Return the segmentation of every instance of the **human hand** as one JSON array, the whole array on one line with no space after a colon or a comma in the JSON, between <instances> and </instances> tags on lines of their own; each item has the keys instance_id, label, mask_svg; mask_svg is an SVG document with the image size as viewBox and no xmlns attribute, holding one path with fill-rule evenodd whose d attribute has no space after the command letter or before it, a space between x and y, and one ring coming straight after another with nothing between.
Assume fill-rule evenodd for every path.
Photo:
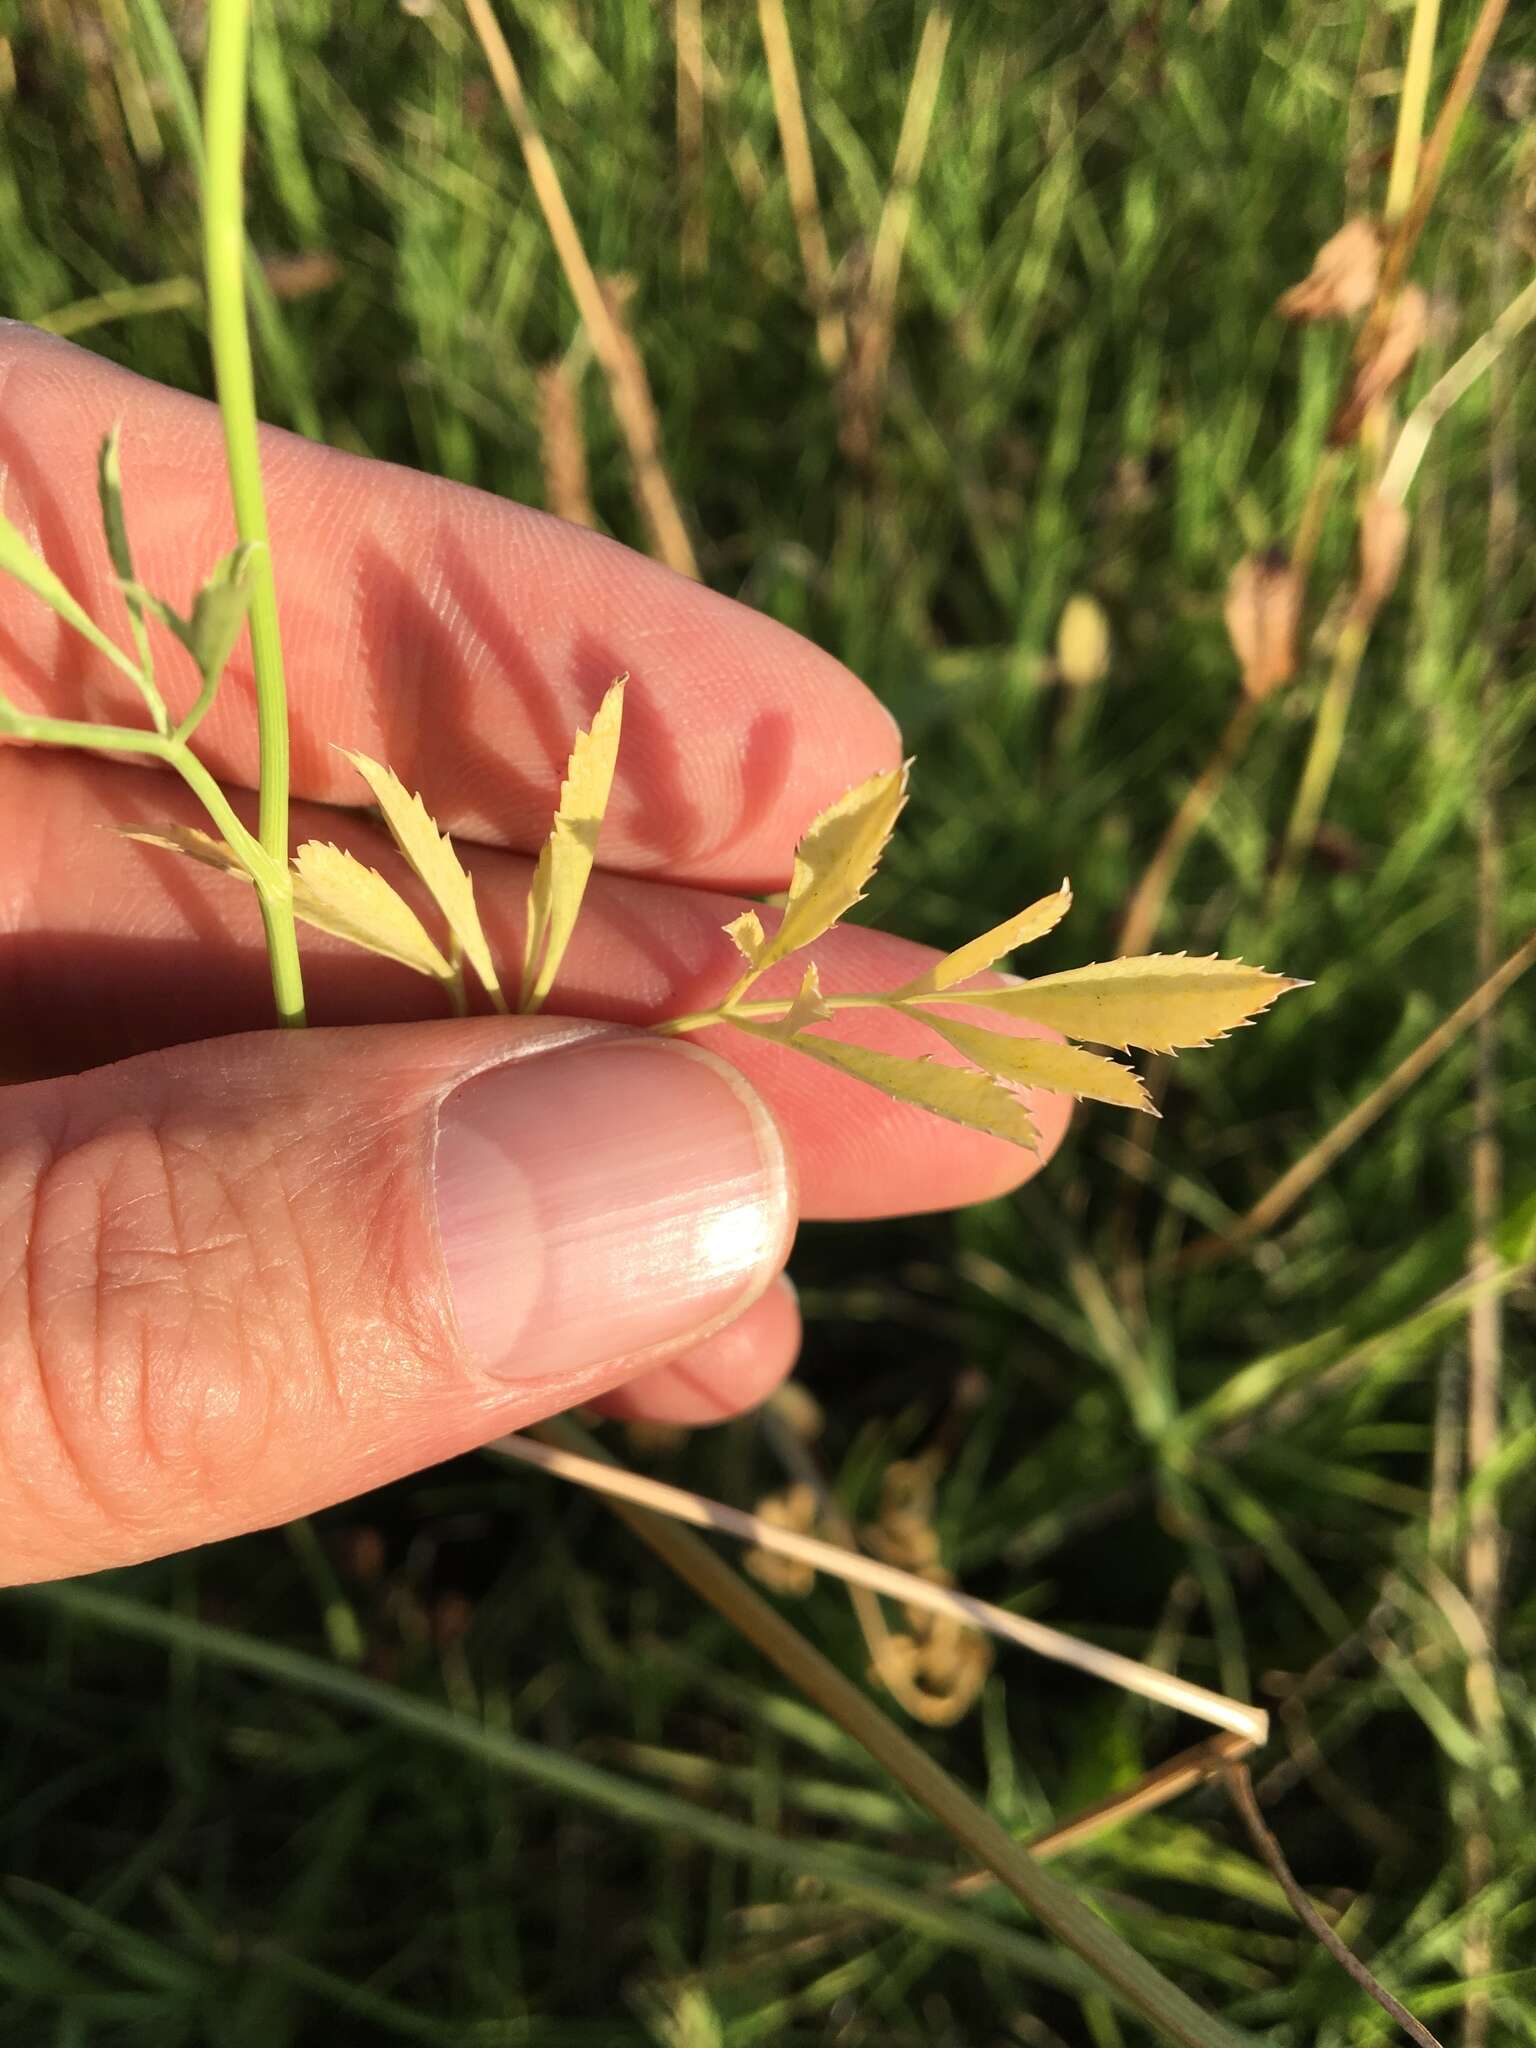
<instances>
[{"instance_id":1,"label":"human hand","mask_svg":"<svg viewBox=\"0 0 1536 2048\"><path fill-rule=\"evenodd\" d=\"M132 766L36 748L0 750L0 951L7 1057L17 1082L0 1093L0 1584L90 1571L273 1524L443 1459L579 1401L636 1417L700 1424L752 1406L791 1369L800 1331L782 1270L796 1221L938 1209L1001 1193L1037 1168L1061 1140L1066 1098L1038 1096L1039 1156L939 1121L773 1046L718 1030L688 1042L648 1038L633 1027L718 1000L740 965L721 929L748 892L782 887L799 830L835 795L900 757L895 726L847 670L785 629L597 536L487 495L269 432L263 454L289 677L296 836L335 839L386 872L399 872L384 835L357 811L343 746L386 760L459 838L494 950L516 959L527 883L571 735L618 670L633 678L601 861L548 1016L443 1021L417 978L316 934L305 941L311 1031L276 1032L259 920L247 894L109 829L200 820L179 782ZM97 618L121 618L95 512L95 449L120 420L131 538L145 583L179 605L232 538L218 414L45 336L0 328L0 454L7 506ZM36 600L0 583L0 677L23 709L139 721L132 694ZM254 788L257 759L248 657L240 651L198 749L232 792ZM922 948L850 927L816 948L827 987L885 989L919 971ZM894 1051L930 1051L920 1026L879 1011L856 1011L845 1034ZM166 648L167 695L196 689Z\"/></svg>"}]
</instances>

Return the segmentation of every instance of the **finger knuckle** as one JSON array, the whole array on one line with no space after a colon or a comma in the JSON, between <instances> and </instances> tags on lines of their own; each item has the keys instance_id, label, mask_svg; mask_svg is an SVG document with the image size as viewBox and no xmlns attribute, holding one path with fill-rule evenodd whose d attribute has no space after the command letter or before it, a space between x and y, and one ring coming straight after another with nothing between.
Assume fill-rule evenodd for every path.
<instances>
[{"instance_id":1,"label":"finger knuckle","mask_svg":"<svg viewBox=\"0 0 1536 2048\"><path fill-rule=\"evenodd\" d=\"M134 1114L72 1142L36 1135L18 1151L8 1147L4 1217L3 1388L13 1438L9 1469L53 1474L37 1493L55 1502L63 1479L76 1504L120 1524L158 1513L168 1493L217 1498L262 1451L283 1366L313 1341L304 1262L281 1256L282 1175L225 1169L217 1154L151 1118ZM252 1200L264 1209L262 1250L248 1225Z\"/></svg>"}]
</instances>

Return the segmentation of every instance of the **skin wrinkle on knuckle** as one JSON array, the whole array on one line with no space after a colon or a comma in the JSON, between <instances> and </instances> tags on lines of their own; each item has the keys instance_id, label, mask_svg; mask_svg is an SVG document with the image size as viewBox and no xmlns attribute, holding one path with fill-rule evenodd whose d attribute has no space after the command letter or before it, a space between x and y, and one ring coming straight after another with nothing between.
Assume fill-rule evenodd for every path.
<instances>
[{"instance_id":1,"label":"skin wrinkle on knuckle","mask_svg":"<svg viewBox=\"0 0 1536 2048\"><path fill-rule=\"evenodd\" d=\"M76 1138L64 1129L6 1149L0 1303L5 1304L4 1387L7 1428L0 1427L0 1487L67 1524L131 1532L152 1522L172 1499L216 1505L246 1483L268 1454L279 1423L322 1431L334 1425L346 1396L322 1339L325 1309L314 1270L299 1256L304 1234L293 1208L313 1176L279 1146L207 1143L207 1133L140 1115ZM379 1233L362 1231L358 1265ZM358 1267L339 1284L359 1284Z\"/></svg>"}]
</instances>

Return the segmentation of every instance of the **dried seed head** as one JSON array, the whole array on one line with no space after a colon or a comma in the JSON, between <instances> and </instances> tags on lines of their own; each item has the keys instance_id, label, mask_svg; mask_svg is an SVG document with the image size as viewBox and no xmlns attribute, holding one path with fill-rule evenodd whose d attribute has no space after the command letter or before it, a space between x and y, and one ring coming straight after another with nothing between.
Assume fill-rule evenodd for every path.
<instances>
[{"instance_id":1,"label":"dried seed head","mask_svg":"<svg viewBox=\"0 0 1536 2048\"><path fill-rule=\"evenodd\" d=\"M1074 687L1088 687L1101 681L1110 669L1111 639L1108 621L1102 607L1089 595L1078 593L1068 599L1059 622L1056 649L1057 675L1062 682Z\"/></svg>"},{"instance_id":2,"label":"dried seed head","mask_svg":"<svg viewBox=\"0 0 1536 2048\"><path fill-rule=\"evenodd\" d=\"M1231 574L1224 603L1224 620L1241 669L1242 688L1252 698L1261 700L1288 681L1295 672L1297 640L1302 598L1301 580L1283 549L1273 549L1243 558Z\"/></svg>"},{"instance_id":3,"label":"dried seed head","mask_svg":"<svg viewBox=\"0 0 1536 2048\"><path fill-rule=\"evenodd\" d=\"M800 1560L754 1545L745 1553L744 1564L752 1576L771 1589L790 1597L805 1597L815 1588L815 1569ZM774 1527L806 1535L813 1531L817 1516L817 1498L808 1484L796 1483L781 1493L765 1496L757 1502L755 1512L761 1520Z\"/></svg>"},{"instance_id":4,"label":"dried seed head","mask_svg":"<svg viewBox=\"0 0 1536 2048\"><path fill-rule=\"evenodd\" d=\"M1375 295L1381 267L1382 241L1376 222L1359 216L1348 222L1319 249L1308 276L1279 297L1275 310L1282 319L1305 322L1354 317L1365 310Z\"/></svg>"},{"instance_id":5,"label":"dried seed head","mask_svg":"<svg viewBox=\"0 0 1536 2048\"><path fill-rule=\"evenodd\" d=\"M1365 503L1361 516L1358 545L1360 569L1358 600L1362 608L1373 616L1390 595L1398 580L1409 531L1408 515L1401 504L1376 491Z\"/></svg>"},{"instance_id":6,"label":"dried seed head","mask_svg":"<svg viewBox=\"0 0 1536 2048\"><path fill-rule=\"evenodd\" d=\"M1334 446L1347 444L1356 437L1367 412L1387 395L1407 371L1426 336L1430 307L1425 292L1413 284L1403 289L1372 355L1358 367L1352 386L1331 425L1329 439Z\"/></svg>"}]
</instances>

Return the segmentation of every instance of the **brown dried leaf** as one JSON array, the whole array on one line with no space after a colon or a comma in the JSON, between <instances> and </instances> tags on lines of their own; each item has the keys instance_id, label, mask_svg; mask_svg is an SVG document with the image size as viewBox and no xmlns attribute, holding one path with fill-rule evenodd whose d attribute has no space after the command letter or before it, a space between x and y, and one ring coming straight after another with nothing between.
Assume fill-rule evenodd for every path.
<instances>
[{"instance_id":1,"label":"brown dried leaf","mask_svg":"<svg viewBox=\"0 0 1536 2048\"><path fill-rule=\"evenodd\" d=\"M1411 365L1427 333L1429 308L1426 294L1417 285L1404 286L1372 356L1358 367L1352 386L1340 406L1328 431L1331 445L1345 445L1356 437L1368 411L1388 395Z\"/></svg>"},{"instance_id":2,"label":"brown dried leaf","mask_svg":"<svg viewBox=\"0 0 1536 2048\"><path fill-rule=\"evenodd\" d=\"M1396 587L1409 535L1409 521L1405 506L1375 491L1365 502L1361 513L1358 538L1360 571L1357 600L1373 616Z\"/></svg>"},{"instance_id":3,"label":"brown dried leaf","mask_svg":"<svg viewBox=\"0 0 1536 2048\"><path fill-rule=\"evenodd\" d=\"M224 873L250 881L249 872L239 858L227 844L196 828L180 825L168 825L157 830L125 827L117 828L121 836L140 843L177 852Z\"/></svg>"},{"instance_id":4,"label":"brown dried leaf","mask_svg":"<svg viewBox=\"0 0 1536 2048\"><path fill-rule=\"evenodd\" d=\"M1296 671L1297 643L1303 593L1301 578L1282 549L1243 557L1233 570L1224 600L1223 615L1240 668L1243 691L1253 699L1262 699L1287 682Z\"/></svg>"},{"instance_id":5,"label":"brown dried leaf","mask_svg":"<svg viewBox=\"0 0 1536 2048\"><path fill-rule=\"evenodd\" d=\"M1304 322L1355 317L1367 309L1375 295L1381 269L1382 241L1376 222L1362 216L1349 221L1319 249L1307 277L1281 295L1274 308L1282 319Z\"/></svg>"}]
</instances>

